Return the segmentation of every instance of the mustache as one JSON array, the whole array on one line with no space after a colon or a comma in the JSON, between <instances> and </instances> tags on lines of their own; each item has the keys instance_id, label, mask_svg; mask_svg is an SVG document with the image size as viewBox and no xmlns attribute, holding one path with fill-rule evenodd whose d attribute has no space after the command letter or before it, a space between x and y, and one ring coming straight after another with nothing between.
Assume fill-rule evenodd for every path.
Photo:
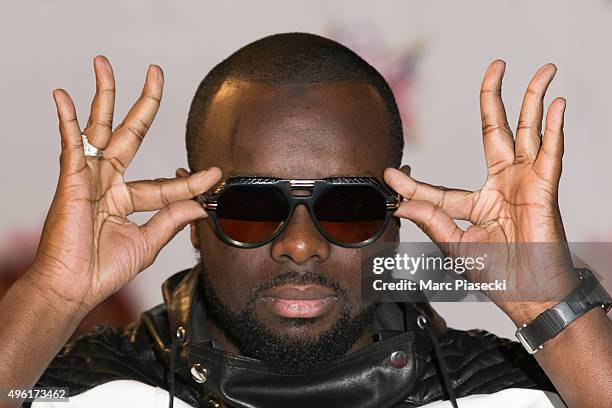
<instances>
[{"instance_id":1,"label":"mustache","mask_svg":"<svg viewBox=\"0 0 612 408\"><path fill-rule=\"evenodd\" d=\"M302 272L294 271L288 271L276 276L272 279L261 283L253 290L253 297L257 297L263 291L287 284L313 284L323 286L334 290L338 296L346 297L346 290L337 282L329 277L328 275L311 271Z\"/></svg>"},{"instance_id":2,"label":"mustache","mask_svg":"<svg viewBox=\"0 0 612 408\"><path fill-rule=\"evenodd\" d=\"M326 274L312 271L303 271L291 270L280 274L269 280L261 282L250 291L250 295L247 301L247 309L252 308L261 292L286 284L314 284L329 288L335 291L338 298L346 301L348 298L347 292L341 284L331 278ZM217 297L207 278L203 262L200 257L194 268L203 276L202 283L204 286L205 292L212 296Z\"/></svg>"}]
</instances>

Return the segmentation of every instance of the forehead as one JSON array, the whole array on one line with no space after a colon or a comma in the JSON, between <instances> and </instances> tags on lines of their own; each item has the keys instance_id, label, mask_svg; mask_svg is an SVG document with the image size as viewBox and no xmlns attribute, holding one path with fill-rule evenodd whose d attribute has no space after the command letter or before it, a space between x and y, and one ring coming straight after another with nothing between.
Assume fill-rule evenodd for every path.
<instances>
[{"instance_id":1,"label":"forehead","mask_svg":"<svg viewBox=\"0 0 612 408\"><path fill-rule=\"evenodd\" d=\"M244 174L272 176L286 178L317 178L338 175L369 175L379 177L390 162L390 133L387 112L382 98L369 84L358 82L331 82L302 86L240 81L226 81L215 95L209 110L204 133L201 167L220 166L225 176Z\"/></svg>"}]
</instances>

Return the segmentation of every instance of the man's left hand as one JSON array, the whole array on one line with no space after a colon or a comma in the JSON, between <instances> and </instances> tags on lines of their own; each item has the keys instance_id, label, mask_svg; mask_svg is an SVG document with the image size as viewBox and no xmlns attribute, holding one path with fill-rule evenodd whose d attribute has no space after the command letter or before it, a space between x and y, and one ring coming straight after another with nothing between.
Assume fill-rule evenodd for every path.
<instances>
[{"instance_id":1,"label":"man's left hand","mask_svg":"<svg viewBox=\"0 0 612 408\"><path fill-rule=\"evenodd\" d=\"M487 283L503 279L507 280L507 292L485 293L518 324L530 321L543 311L560 301L578 284L578 277L573 269L558 204L558 189L561 172L563 151L563 123L566 104L564 98L557 98L551 103L546 115L544 133L542 138L543 102L545 93L556 72L554 64L546 64L536 72L527 88L521 109L515 138L508 124L501 96L501 85L506 63L497 59L489 66L483 80L480 95L483 141L488 172L486 181L481 189L474 192L430 185L413 179L407 166L399 170L391 168L385 170L384 180L404 198L394 215L414 221L448 256L465 255L479 243L506 248L506 260L497 259L494 267L467 272L466 277L473 282ZM526 256L520 248L525 243L535 243L530 247L538 256ZM453 220L467 220L473 224L465 230L461 229ZM552 244L546 251L545 244Z\"/></svg>"}]
</instances>

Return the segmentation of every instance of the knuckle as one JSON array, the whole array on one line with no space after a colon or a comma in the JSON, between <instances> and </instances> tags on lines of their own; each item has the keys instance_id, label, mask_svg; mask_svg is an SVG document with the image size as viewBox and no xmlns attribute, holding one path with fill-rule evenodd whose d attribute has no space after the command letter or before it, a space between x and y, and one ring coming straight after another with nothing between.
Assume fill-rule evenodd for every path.
<instances>
[{"instance_id":1,"label":"knuckle","mask_svg":"<svg viewBox=\"0 0 612 408\"><path fill-rule=\"evenodd\" d=\"M441 195L439 200L437 204L437 207L443 208L444 207L447 193L447 189L444 187L438 187L441 188Z\"/></svg>"},{"instance_id":2,"label":"knuckle","mask_svg":"<svg viewBox=\"0 0 612 408\"><path fill-rule=\"evenodd\" d=\"M109 163L115 170L117 172L121 174L123 174L125 171L127 167L120 159L115 156L107 157L105 156Z\"/></svg>"},{"instance_id":3,"label":"knuckle","mask_svg":"<svg viewBox=\"0 0 612 408\"><path fill-rule=\"evenodd\" d=\"M187 178L185 179L186 187L187 191L188 191L190 196L193 197L194 197L198 194L193 187L191 178Z\"/></svg>"},{"instance_id":4,"label":"knuckle","mask_svg":"<svg viewBox=\"0 0 612 408\"><path fill-rule=\"evenodd\" d=\"M537 89L536 89L529 87L526 90L526 95L533 96L542 96L543 94L543 92Z\"/></svg>"},{"instance_id":5,"label":"knuckle","mask_svg":"<svg viewBox=\"0 0 612 408\"><path fill-rule=\"evenodd\" d=\"M168 196L167 193L165 186L168 184L164 183L159 183L158 186L158 192L160 201L164 207L166 207L170 205L171 201Z\"/></svg>"},{"instance_id":6,"label":"knuckle","mask_svg":"<svg viewBox=\"0 0 612 408\"><path fill-rule=\"evenodd\" d=\"M537 125L534 125L533 123L526 120L519 120L517 127L517 130L535 130L539 133L541 129L541 127Z\"/></svg>"},{"instance_id":7,"label":"knuckle","mask_svg":"<svg viewBox=\"0 0 612 408\"><path fill-rule=\"evenodd\" d=\"M484 134L489 134L499 130L503 131L507 131L507 130L506 126L495 123L485 123L482 128L483 135Z\"/></svg>"},{"instance_id":8,"label":"knuckle","mask_svg":"<svg viewBox=\"0 0 612 408\"><path fill-rule=\"evenodd\" d=\"M114 97L116 92L114 86L109 86L105 87L101 87L97 89L96 96L107 97Z\"/></svg>"},{"instance_id":9,"label":"knuckle","mask_svg":"<svg viewBox=\"0 0 612 408\"><path fill-rule=\"evenodd\" d=\"M96 130L98 128L108 129L112 127L112 117L108 117L104 118L98 118L90 119L87 126L83 131L83 134L87 134L88 132L92 130Z\"/></svg>"},{"instance_id":10,"label":"knuckle","mask_svg":"<svg viewBox=\"0 0 612 408\"><path fill-rule=\"evenodd\" d=\"M153 102L158 105L161 103L161 98L158 96L151 94L143 94L142 97L145 100L149 100Z\"/></svg>"},{"instance_id":11,"label":"knuckle","mask_svg":"<svg viewBox=\"0 0 612 408\"><path fill-rule=\"evenodd\" d=\"M137 126L131 125L127 125L126 127L127 131L133 135L140 141L144 139L146 131L146 128L142 127L139 123Z\"/></svg>"},{"instance_id":12,"label":"knuckle","mask_svg":"<svg viewBox=\"0 0 612 408\"><path fill-rule=\"evenodd\" d=\"M496 88L494 89L481 89L480 91L480 95L483 96L501 96L501 88Z\"/></svg>"}]
</instances>

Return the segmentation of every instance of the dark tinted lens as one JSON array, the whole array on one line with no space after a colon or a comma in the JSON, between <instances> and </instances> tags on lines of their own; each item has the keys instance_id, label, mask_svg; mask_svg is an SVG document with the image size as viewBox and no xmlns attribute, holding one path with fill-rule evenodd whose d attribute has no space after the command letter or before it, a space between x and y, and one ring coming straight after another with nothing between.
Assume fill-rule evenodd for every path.
<instances>
[{"instance_id":1,"label":"dark tinted lens","mask_svg":"<svg viewBox=\"0 0 612 408\"><path fill-rule=\"evenodd\" d=\"M231 238L242 243L254 244L264 242L274 234L283 224L286 220L289 212L289 205L284 195L277 188L270 186L231 186L222 192L218 200L217 211L217 217L222 230Z\"/></svg>"},{"instance_id":2,"label":"dark tinted lens","mask_svg":"<svg viewBox=\"0 0 612 408\"><path fill-rule=\"evenodd\" d=\"M331 187L320 195L314 207L315 215L320 225L330 237L342 243L353 244L368 240L377 234L384 225L386 214L386 202L384 196L375 187L364 185L360 186L338 185Z\"/></svg>"}]
</instances>

